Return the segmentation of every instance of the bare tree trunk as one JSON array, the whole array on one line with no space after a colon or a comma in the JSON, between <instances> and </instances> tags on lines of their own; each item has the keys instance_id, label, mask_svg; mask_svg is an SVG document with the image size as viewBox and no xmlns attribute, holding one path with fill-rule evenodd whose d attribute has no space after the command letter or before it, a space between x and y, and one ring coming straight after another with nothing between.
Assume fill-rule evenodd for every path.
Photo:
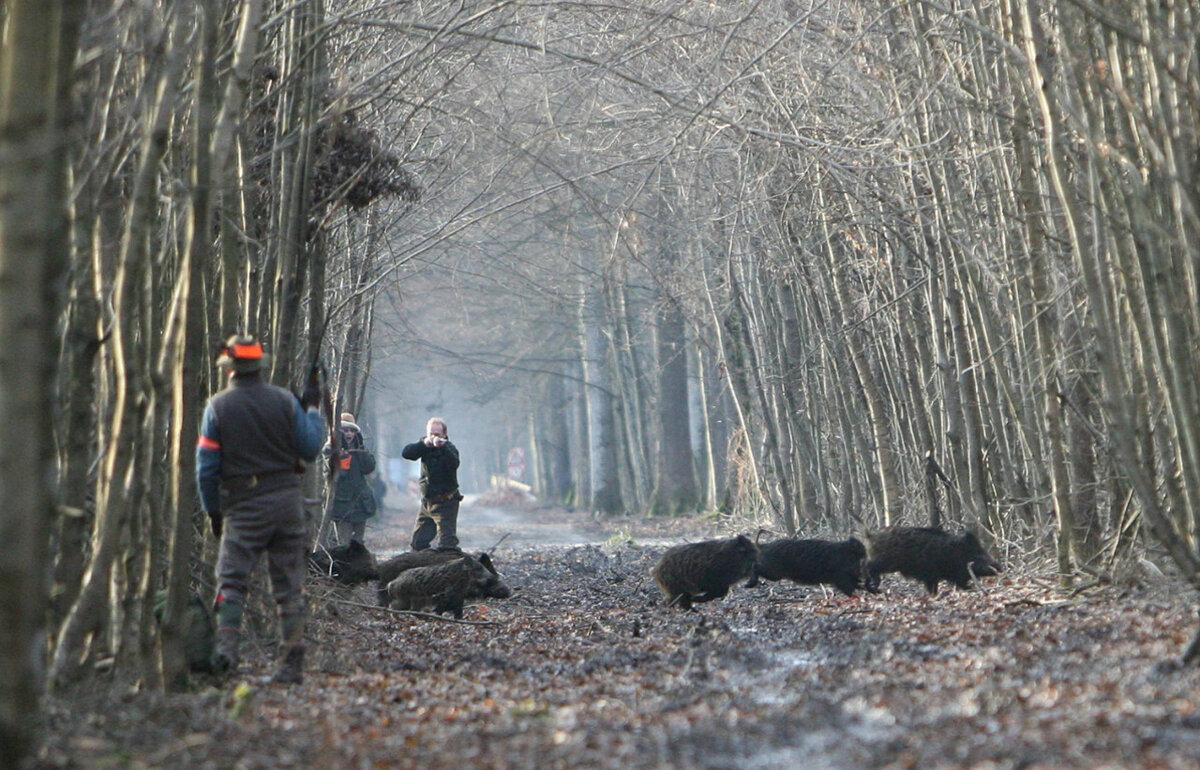
<instances>
[{"instance_id":1,"label":"bare tree trunk","mask_svg":"<svg viewBox=\"0 0 1200 770\"><path fill-rule=\"evenodd\" d=\"M216 93L214 56L217 50L219 16L213 0L204 0L198 10L199 45L196 71L193 122L194 155L191 168L192 196L186 235L187 245L177 281L173 318L165 333L161 367L170 387L164 395L170 399L168 500L172 524L168 530L166 600L161 622L160 657L162 679L170 691L180 691L187 685L187 664L184 651L185 617L192 547L193 522L191 514L195 507L194 474L184 473L193 466L193 458L184 456L184 440L189 451L195 445L200 397L197 380L185 376L185 372L193 372L196 353L203 350L203 267L207 262L211 226L213 161L205 142L213 133Z\"/></svg>"},{"instance_id":2,"label":"bare tree trunk","mask_svg":"<svg viewBox=\"0 0 1200 770\"><path fill-rule=\"evenodd\" d=\"M1078 375L1072 379L1068 390L1063 396L1068 412L1068 455L1071 480L1073 521L1076 529L1073 540L1078 562L1095 566L1094 561L1101 554L1104 538L1104 523L1099 507L1099 484L1094 429L1089 421L1094 414L1092 391L1094 378Z\"/></svg>"},{"instance_id":3,"label":"bare tree trunk","mask_svg":"<svg viewBox=\"0 0 1200 770\"><path fill-rule=\"evenodd\" d=\"M44 428L45 416L54 412L55 333L69 248L66 223L68 190L65 139L69 116L67 90L83 2L10 0L0 9L4 39L0 51L0 277L0 435L21 438L0 443L0 534L8 552L0 586L5 599L0 605L0 744L4 745L0 767L17 768L35 746L43 678L42 660L48 588L44 579L54 502L51 481L55 458L52 434Z\"/></svg>"},{"instance_id":4,"label":"bare tree trunk","mask_svg":"<svg viewBox=\"0 0 1200 770\"><path fill-rule=\"evenodd\" d=\"M544 380L544 401L533 409L536 466L539 470L540 487L537 492L548 500L562 502L567 500L571 486L571 469L570 440L568 419L570 411L570 404L566 392L565 378L551 373Z\"/></svg>"},{"instance_id":5,"label":"bare tree trunk","mask_svg":"<svg viewBox=\"0 0 1200 770\"><path fill-rule=\"evenodd\" d=\"M61 366L59 381L59 482L60 510L51 615L51 623L55 628L62 622L74 601L85 569L87 544L94 519L92 465L97 419L95 404L97 400L96 368L99 350L104 343L100 326L100 305L95 289L94 260L91 244L80 234L81 243L75 249L68 302L63 323ZM94 221L86 232L95 242L104 238L100 231L111 216L112 203L99 203L103 196L96 195L95 200L82 203L76 198L75 219Z\"/></svg>"},{"instance_id":6,"label":"bare tree trunk","mask_svg":"<svg viewBox=\"0 0 1200 770\"><path fill-rule=\"evenodd\" d=\"M670 515L697 510L697 500L688 411L686 342L684 332L684 321L681 311L672 299L663 297L655 339L657 344L659 382L658 437L659 447L653 510Z\"/></svg>"},{"instance_id":7,"label":"bare tree trunk","mask_svg":"<svg viewBox=\"0 0 1200 770\"><path fill-rule=\"evenodd\" d=\"M759 477L760 495L770 506L773 519L786 529L790 526L794 529L794 499L791 489L791 479L786 475L780 451L779 430L768 403L770 393L764 379L755 336L751 328L749 300L736 273L736 266L731 262L727 278L730 294L729 341L738 347L738 356L744 369L739 375L745 379L746 402L754 405L755 420L750 424L762 434L746 432L747 451L753 455L756 443L761 445L763 465L769 472ZM778 487L777 496L773 488Z\"/></svg>"},{"instance_id":8,"label":"bare tree trunk","mask_svg":"<svg viewBox=\"0 0 1200 770\"><path fill-rule=\"evenodd\" d=\"M591 462L589 449L590 443L588 418L587 385L585 380L582 354L580 351L578 360L567 362L568 375L564 383L568 392L568 422L570 426L570 448L572 475L571 491L567 500L569 504L579 507L587 508L591 498Z\"/></svg>"},{"instance_id":9,"label":"bare tree trunk","mask_svg":"<svg viewBox=\"0 0 1200 770\"><path fill-rule=\"evenodd\" d=\"M248 0L242 5L231 73L228 78L222 103L218 105L214 58L218 44L219 7L213 0L205 0L199 11L200 39L193 140L195 155L191 171L193 194L187 234L188 248L180 268L172 321L165 326L168 330L161 368L170 384L169 480L170 518L166 575L167 599L161 626L161 675L169 690L179 690L187 684L187 663L184 652L193 539L197 527L194 452L200 418L202 371L206 364L203 281L206 267L212 262L212 242L215 202L230 176L228 168L236 123L246 96L244 89L256 51L261 12L261 0Z\"/></svg>"},{"instance_id":10,"label":"bare tree trunk","mask_svg":"<svg viewBox=\"0 0 1200 770\"><path fill-rule=\"evenodd\" d=\"M778 284L778 301L780 306L783 361L782 381L780 387L785 405L784 428L789 431L790 462L795 498L795 516L797 521L814 516L814 509L809 490L810 483L807 472L808 460L813 454L813 449L808 439L807 421L808 409L801 404L804 388L803 378L807 368L805 364L804 339L795 288L791 280L781 280Z\"/></svg>"},{"instance_id":11,"label":"bare tree trunk","mask_svg":"<svg viewBox=\"0 0 1200 770\"><path fill-rule=\"evenodd\" d=\"M118 549L132 509L139 500L139 481L127 478L146 404L138 401L145 384L144 361L138 362L133 344L138 337L134 328L141 317L137 310L149 258L145 237L153 214L156 169L166 150L172 91L184 56L168 39L174 37L164 30L161 42L163 57L154 88L123 238L112 304L118 315L113 327L113 359L116 387L110 432L101 471L102 479L97 495L97 518L92 555L80 594L60 630L50 670L50 681L58 687L76 678L83 663L84 644L89 635L102 629L110 567L119 556Z\"/></svg>"},{"instance_id":12,"label":"bare tree trunk","mask_svg":"<svg viewBox=\"0 0 1200 770\"><path fill-rule=\"evenodd\" d=\"M620 513L623 508L617 473L617 459L615 443L615 419L605 357L606 346L602 338L600 306L601 300L594 286L583 285L581 289L579 319L587 420L588 454L590 465L588 506L591 511L606 514Z\"/></svg>"},{"instance_id":13,"label":"bare tree trunk","mask_svg":"<svg viewBox=\"0 0 1200 770\"><path fill-rule=\"evenodd\" d=\"M883 527L891 526L899 513L900 492L891 432L892 421L881 393L872 362L867 354L868 346L861 332L853 330L849 336L849 354L860 384L868 415L874 462L881 493L881 520ZM848 309L855 305L839 265L841 261L835 251L835 239L832 233L826 247L834 286L843 306Z\"/></svg>"},{"instance_id":14,"label":"bare tree trunk","mask_svg":"<svg viewBox=\"0 0 1200 770\"><path fill-rule=\"evenodd\" d=\"M727 458L723 451L718 453L717 448L724 448L728 441L728 415L719 378L709 374L709 349L696 338L690 341L690 365L694 371L695 403L694 423L697 429L694 434L699 446L698 464L702 469L701 477L704 490L701 501L703 510L716 510L721 496Z\"/></svg>"},{"instance_id":15,"label":"bare tree trunk","mask_svg":"<svg viewBox=\"0 0 1200 770\"><path fill-rule=\"evenodd\" d=\"M274 339L273 380L288 381L291 377L300 318L301 295L310 261L313 207L311 195L316 148L316 130L321 109L318 96L326 78L321 55L320 29L324 14L322 0L309 0L286 11L282 81L284 92L277 118L276 150L278 157L277 195L273 249L275 282L270 322L263 328L271 328Z\"/></svg>"},{"instance_id":16,"label":"bare tree trunk","mask_svg":"<svg viewBox=\"0 0 1200 770\"><path fill-rule=\"evenodd\" d=\"M979 422L979 390L969 337L968 325L964 316L963 297L955 288L946 295L946 302L950 316L956 368L955 375L955 387L960 395L959 407L962 411L962 454L967 472L961 479L965 479L965 490L960 483L959 491L969 503L970 519L968 523L972 527L987 523L987 502L985 498L986 483L982 458L982 440Z\"/></svg>"},{"instance_id":17,"label":"bare tree trunk","mask_svg":"<svg viewBox=\"0 0 1200 770\"><path fill-rule=\"evenodd\" d=\"M749 444L752 425L755 419L755 410L748 374L749 366L744 348L744 336L735 313L726 309L717 317L714 304L714 325L721 348L721 363L729 389L728 394L736 419L727 434L727 441L722 450L727 458L726 483L728 504L736 508L754 510L763 498L763 487L758 459Z\"/></svg>"}]
</instances>

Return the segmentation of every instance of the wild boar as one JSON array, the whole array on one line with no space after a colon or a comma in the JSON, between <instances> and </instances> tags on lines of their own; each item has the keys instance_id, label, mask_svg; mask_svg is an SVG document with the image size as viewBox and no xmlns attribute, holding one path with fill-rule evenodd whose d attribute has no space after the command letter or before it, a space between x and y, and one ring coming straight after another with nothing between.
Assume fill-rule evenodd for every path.
<instances>
[{"instance_id":1,"label":"wild boar","mask_svg":"<svg viewBox=\"0 0 1200 770\"><path fill-rule=\"evenodd\" d=\"M355 585L377 579L379 574L375 559L362 542L352 539L348 544L331 548L318 548L309 555L310 566L317 572L346 585Z\"/></svg>"},{"instance_id":2,"label":"wild boar","mask_svg":"<svg viewBox=\"0 0 1200 770\"><path fill-rule=\"evenodd\" d=\"M732 585L742 579L752 576L758 552L756 544L743 534L732 538L704 541L673 546L666 551L652 569L651 574L671 606L675 604L686 610L691 609L694 602L704 602L724 597Z\"/></svg>"},{"instance_id":3,"label":"wild boar","mask_svg":"<svg viewBox=\"0 0 1200 770\"><path fill-rule=\"evenodd\" d=\"M782 538L760 545L754 576L746 585L752 587L758 584L759 578L772 581L787 579L799 584L817 585L830 584L849 597L859 588L867 588L865 566L867 552L863 543L855 537L839 542L816 539Z\"/></svg>"},{"instance_id":4,"label":"wild boar","mask_svg":"<svg viewBox=\"0 0 1200 770\"><path fill-rule=\"evenodd\" d=\"M442 564L461 558L467 554L460 550L426 550L401 553L379 565L377 583L377 598L380 606L388 606L390 602L388 585L405 571L416 568ZM473 557L484 566L494 577L495 581L488 589L488 594L474 588L468 590L467 599L489 598L507 598L511 596L511 589L504 583L491 558L486 552L480 552Z\"/></svg>"},{"instance_id":5,"label":"wild boar","mask_svg":"<svg viewBox=\"0 0 1200 770\"><path fill-rule=\"evenodd\" d=\"M456 619L462 617L465 600L472 596L489 596L506 599L512 591L478 560L470 555L463 555L455 560L406 570L388 584L389 606L398 610L431 611L437 614L451 611Z\"/></svg>"},{"instance_id":6,"label":"wild boar","mask_svg":"<svg viewBox=\"0 0 1200 770\"><path fill-rule=\"evenodd\" d=\"M946 580L961 589L969 589L972 571L976 577L994 576L1003 570L1000 565L988 554L975 534L967 531L954 536L939 528L909 527L892 527L868 535L868 583L871 589L877 589L881 575L896 572L922 582L930 595L937 595L939 581Z\"/></svg>"}]
</instances>

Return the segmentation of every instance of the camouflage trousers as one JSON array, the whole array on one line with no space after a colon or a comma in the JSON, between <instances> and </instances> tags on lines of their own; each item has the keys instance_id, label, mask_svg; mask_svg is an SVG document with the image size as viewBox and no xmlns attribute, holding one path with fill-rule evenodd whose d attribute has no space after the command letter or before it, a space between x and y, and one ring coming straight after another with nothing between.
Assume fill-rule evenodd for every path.
<instances>
[{"instance_id":1,"label":"camouflage trousers","mask_svg":"<svg viewBox=\"0 0 1200 770\"><path fill-rule=\"evenodd\" d=\"M250 577L261 555L266 553L272 593L278 607L283 644L296 645L302 643L304 609L303 588L307 567L307 536L302 492L298 482L236 500L223 509L224 529L217 562L218 606L226 602L244 606Z\"/></svg>"},{"instance_id":2,"label":"camouflage trousers","mask_svg":"<svg viewBox=\"0 0 1200 770\"><path fill-rule=\"evenodd\" d=\"M436 533L438 539L438 547L446 550L458 548L459 542L456 531L457 518L460 503L456 496L448 500L439 502L423 501L412 536L411 545L413 551L425 550L429 548Z\"/></svg>"}]
</instances>

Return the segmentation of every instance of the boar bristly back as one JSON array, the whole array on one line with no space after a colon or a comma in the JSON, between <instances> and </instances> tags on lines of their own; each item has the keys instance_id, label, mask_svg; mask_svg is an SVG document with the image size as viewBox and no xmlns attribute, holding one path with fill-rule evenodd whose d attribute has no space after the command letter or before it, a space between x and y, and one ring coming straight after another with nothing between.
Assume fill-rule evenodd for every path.
<instances>
[{"instance_id":1,"label":"boar bristly back","mask_svg":"<svg viewBox=\"0 0 1200 770\"><path fill-rule=\"evenodd\" d=\"M972 577L996 576L1001 570L1001 565L987 553L976 535L968 531L954 536L938 528L918 527L892 527L868 535L869 562L867 566L870 584L876 588L882 575L895 572L922 582L930 595L936 595L939 581L946 580L962 590L970 587Z\"/></svg>"},{"instance_id":2,"label":"boar bristly back","mask_svg":"<svg viewBox=\"0 0 1200 770\"><path fill-rule=\"evenodd\" d=\"M693 602L705 602L725 596L732 585L742 579L752 576L758 552L756 544L743 534L732 538L704 541L674 546L667 550L650 572L669 604L675 604L684 609L691 609Z\"/></svg>"},{"instance_id":3,"label":"boar bristly back","mask_svg":"<svg viewBox=\"0 0 1200 770\"><path fill-rule=\"evenodd\" d=\"M867 553L864 544L855 537L840 542L815 539L782 538L760 545L754 576L746 586L756 585L759 578L772 581L787 579L799 584L813 585L830 584L849 597L859 588L871 589L866 580L865 564Z\"/></svg>"}]
</instances>

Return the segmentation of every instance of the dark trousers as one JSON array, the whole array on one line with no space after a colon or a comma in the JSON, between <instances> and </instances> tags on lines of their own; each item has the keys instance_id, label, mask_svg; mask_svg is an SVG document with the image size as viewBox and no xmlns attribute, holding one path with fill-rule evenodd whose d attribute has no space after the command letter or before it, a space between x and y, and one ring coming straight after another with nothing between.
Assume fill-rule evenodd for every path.
<instances>
[{"instance_id":1,"label":"dark trousers","mask_svg":"<svg viewBox=\"0 0 1200 770\"><path fill-rule=\"evenodd\" d=\"M351 540L357 540L364 543L365 529L366 521L334 520L335 533L338 545L348 545Z\"/></svg>"},{"instance_id":2,"label":"dark trousers","mask_svg":"<svg viewBox=\"0 0 1200 770\"><path fill-rule=\"evenodd\" d=\"M429 549L436 533L438 539L438 547L443 550L458 549L459 541L456 532L459 501L453 498L449 500L435 503L423 500L412 536L411 545L413 551Z\"/></svg>"},{"instance_id":3,"label":"dark trousers","mask_svg":"<svg viewBox=\"0 0 1200 770\"><path fill-rule=\"evenodd\" d=\"M220 543L216 570L219 592L217 601L218 607L227 602L240 608L245 604L251 574L263 553L267 554L268 569L272 590L278 609L282 640L285 645L302 645L305 609L303 587L308 566L308 548L302 492L298 482L293 481L280 488L259 493L254 497L233 502L223 497L224 531ZM225 654L236 661L237 626L223 630L233 638L227 638ZM240 625L241 612L231 612L230 616Z\"/></svg>"}]
</instances>

